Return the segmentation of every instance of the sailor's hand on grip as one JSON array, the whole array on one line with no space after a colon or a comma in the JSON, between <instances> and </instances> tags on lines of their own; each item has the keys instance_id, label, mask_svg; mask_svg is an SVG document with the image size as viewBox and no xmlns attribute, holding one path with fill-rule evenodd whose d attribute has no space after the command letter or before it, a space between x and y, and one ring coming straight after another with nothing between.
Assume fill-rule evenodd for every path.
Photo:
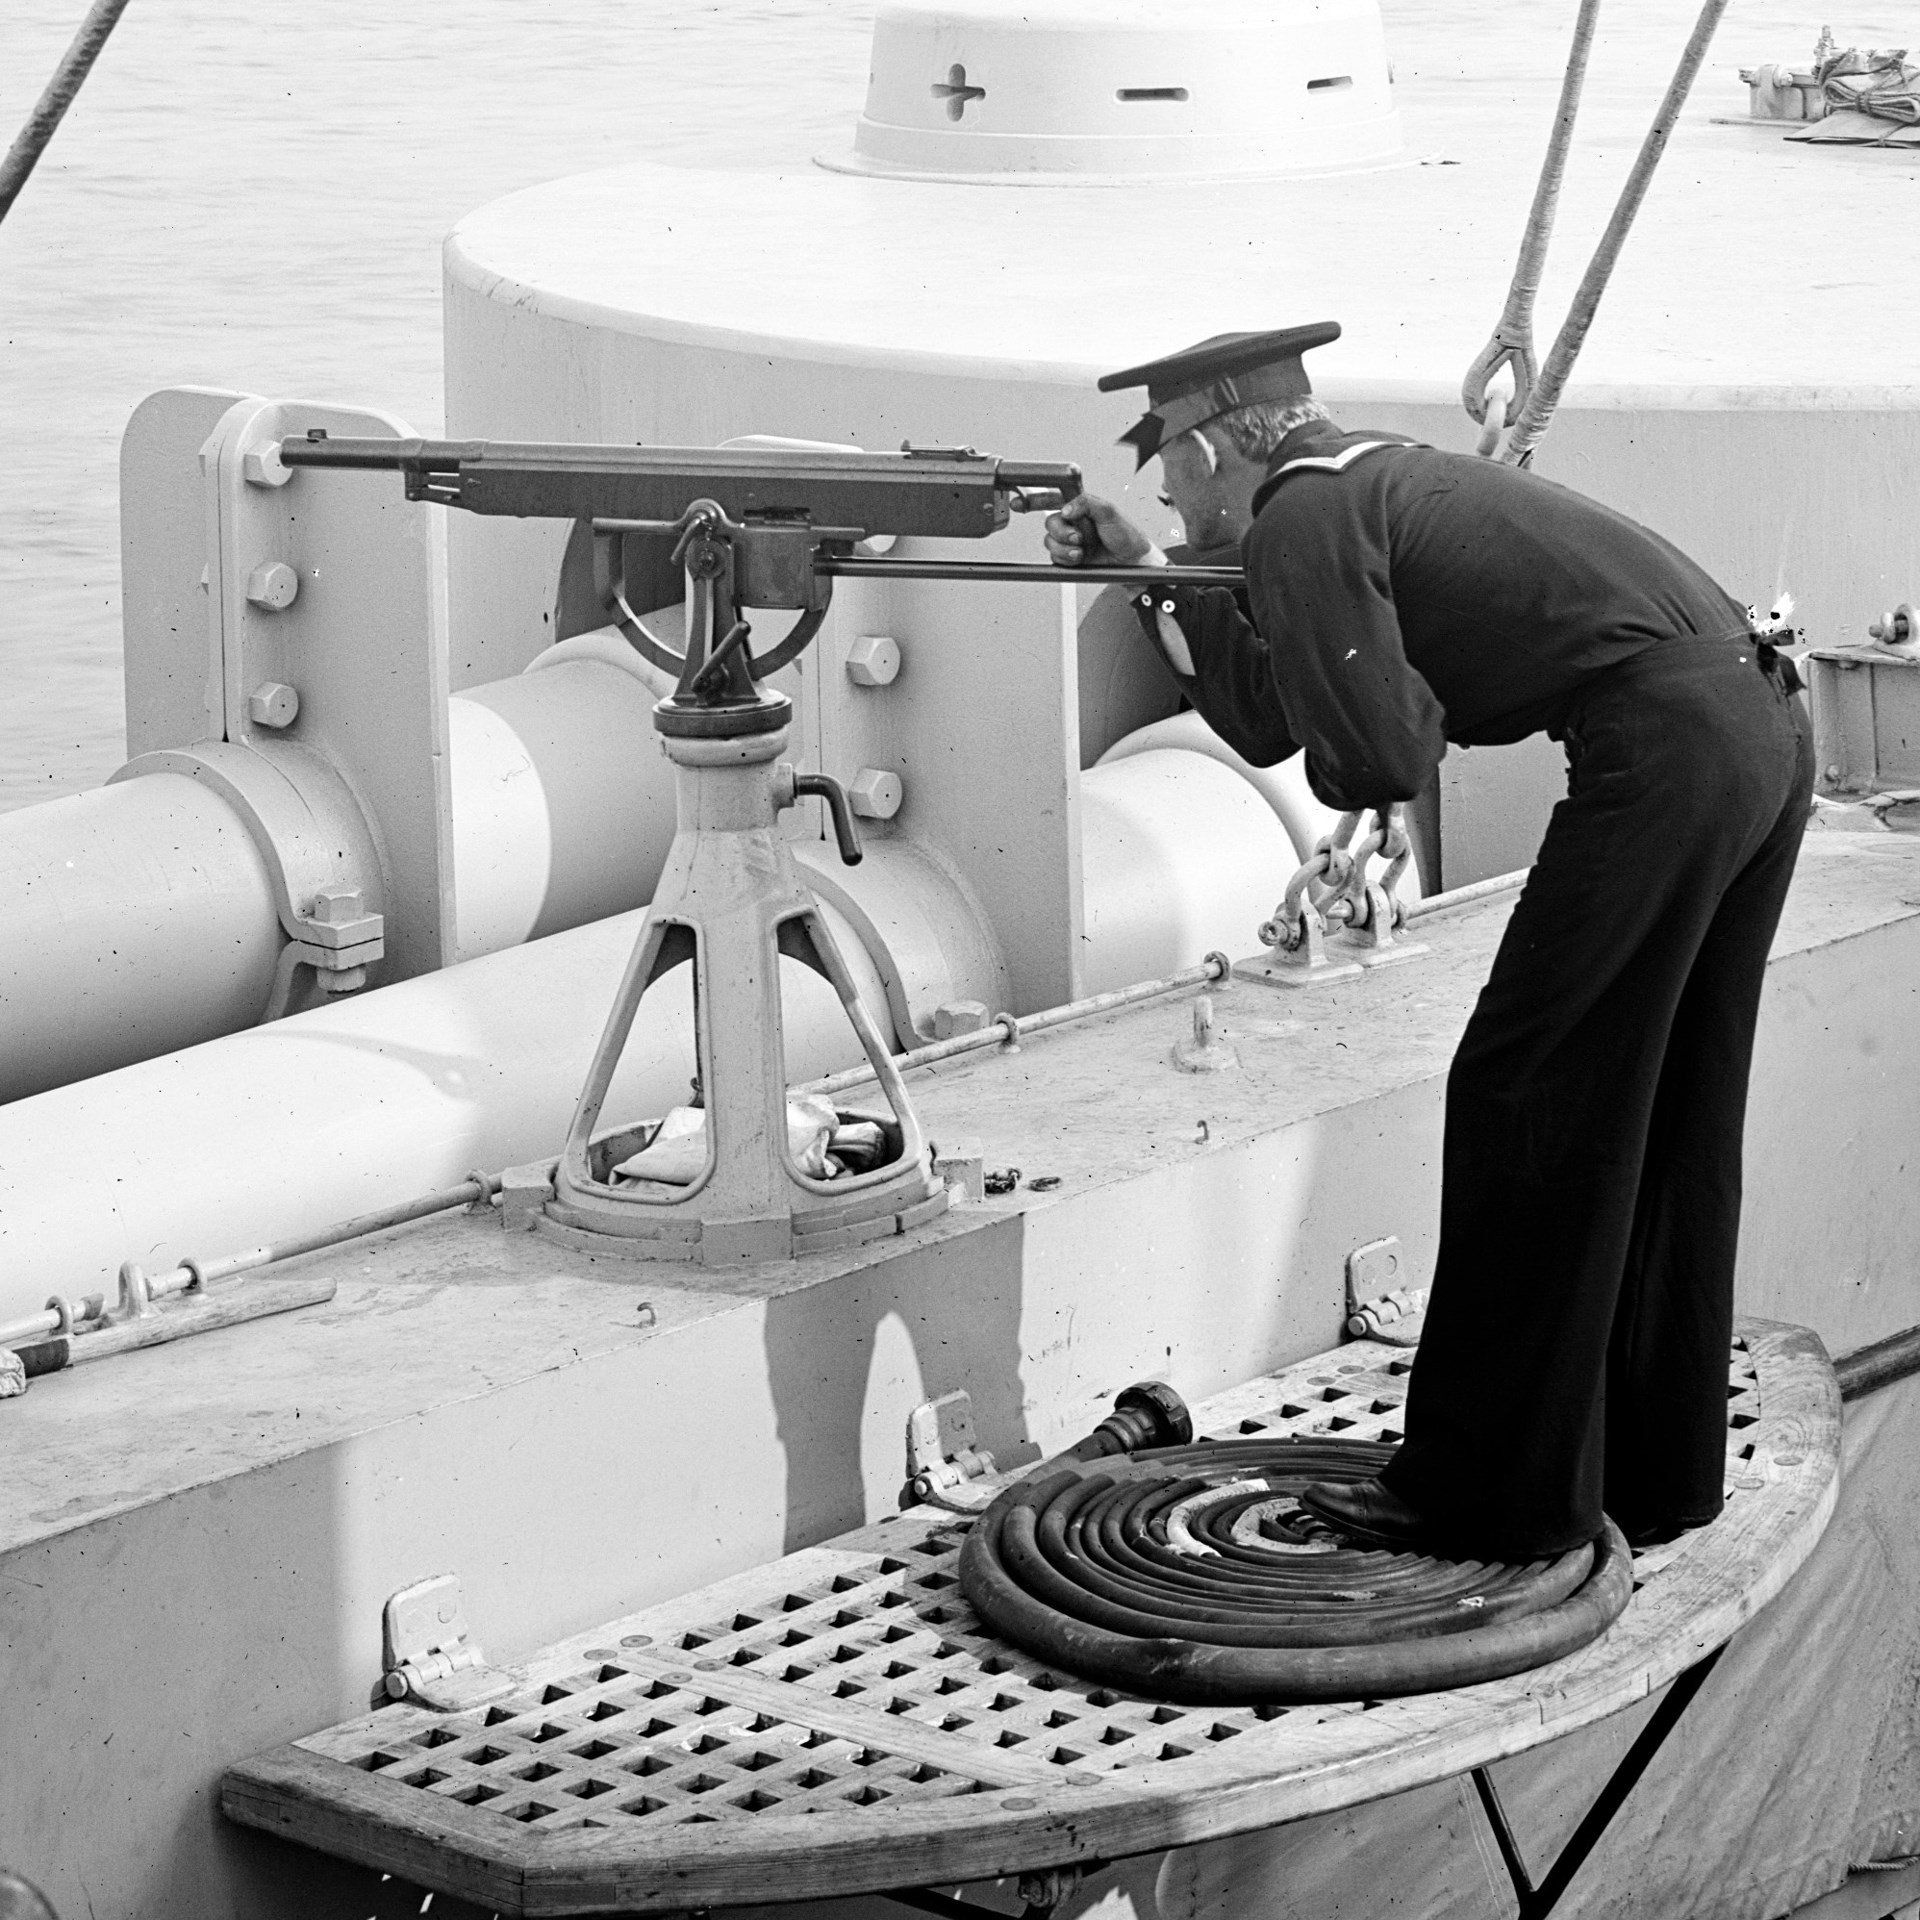
<instances>
[{"instance_id":1,"label":"sailor's hand on grip","mask_svg":"<svg viewBox=\"0 0 1920 1920\"><path fill-rule=\"evenodd\" d=\"M1122 515L1113 504L1097 496L1082 493L1048 518L1044 529L1046 549L1055 564L1066 567L1102 564L1140 564L1157 550L1145 534Z\"/></svg>"}]
</instances>

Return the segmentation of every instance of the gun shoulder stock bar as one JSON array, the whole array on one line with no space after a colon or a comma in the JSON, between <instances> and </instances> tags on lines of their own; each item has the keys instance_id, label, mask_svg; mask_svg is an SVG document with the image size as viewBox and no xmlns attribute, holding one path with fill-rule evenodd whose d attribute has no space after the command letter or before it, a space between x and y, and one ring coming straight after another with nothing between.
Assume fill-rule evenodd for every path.
<instances>
[{"instance_id":1,"label":"gun shoulder stock bar","mask_svg":"<svg viewBox=\"0 0 1920 1920\"><path fill-rule=\"evenodd\" d=\"M523 442L334 438L315 432L281 442L280 457L286 466L401 472L408 496L496 516L672 521L697 499L713 499L731 519L903 535L978 538L1005 526L1010 511L1079 493L1081 473L1073 465L1006 461L969 449L907 448L896 454L825 448L692 448Z\"/></svg>"}]
</instances>

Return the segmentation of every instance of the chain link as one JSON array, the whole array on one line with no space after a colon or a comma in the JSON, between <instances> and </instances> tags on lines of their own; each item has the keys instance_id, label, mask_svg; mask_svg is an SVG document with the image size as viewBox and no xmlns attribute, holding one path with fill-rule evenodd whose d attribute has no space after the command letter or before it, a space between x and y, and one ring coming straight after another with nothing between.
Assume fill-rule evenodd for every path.
<instances>
[{"instance_id":1,"label":"chain link","mask_svg":"<svg viewBox=\"0 0 1920 1920\"><path fill-rule=\"evenodd\" d=\"M1314 852L1291 878L1276 913L1256 931L1261 942L1280 953L1296 953L1306 943L1311 923L1324 932L1334 926L1363 930L1369 923L1375 894L1386 902L1392 929L1404 925L1407 910L1395 891L1411 859L1411 844L1405 829L1402 807L1397 804L1367 815L1368 828L1356 847L1349 847L1364 815L1358 811L1344 814L1332 832L1318 841ZM1384 872L1370 884L1369 869L1376 858L1384 862Z\"/></svg>"}]
</instances>

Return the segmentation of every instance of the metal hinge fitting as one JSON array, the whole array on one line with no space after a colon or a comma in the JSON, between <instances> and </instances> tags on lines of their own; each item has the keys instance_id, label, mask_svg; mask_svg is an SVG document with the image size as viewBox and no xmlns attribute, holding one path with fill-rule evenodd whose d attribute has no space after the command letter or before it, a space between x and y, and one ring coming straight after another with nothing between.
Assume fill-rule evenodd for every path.
<instances>
[{"instance_id":1,"label":"metal hinge fitting","mask_svg":"<svg viewBox=\"0 0 1920 1920\"><path fill-rule=\"evenodd\" d=\"M965 1390L953 1390L913 1409L907 1420L907 1463L908 1495L914 1501L973 1512L985 1504L984 1500L952 1497L969 1482L982 1480L997 1471L992 1453L978 1447L970 1398Z\"/></svg>"},{"instance_id":2,"label":"metal hinge fitting","mask_svg":"<svg viewBox=\"0 0 1920 1920\"><path fill-rule=\"evenodd\" d=\"M1353 1338L1369 1338L1408 1348L1416 1346L1423 1328L1429 1289L1408 1287L1406 1262L1398 1238L1390 1236L1352 1250L1346 1260L1347 1332Z\"/></svg>"},{"instance_id":3,"label":"metal hinge fitting","mask_svg":"<svg viewBox=\"0 0 1920 1920\"><path fill-rule=\"evenodd\" d=\"M441 1711L459 1711L501 1698L520 1684L515 1674L488 1665L480 1648L469 1638L459 1578L445 1573L414 1583L388 1598L383 1613L384 1685L389 1698L410 1700Z\"/></svg>"}]
</instances>

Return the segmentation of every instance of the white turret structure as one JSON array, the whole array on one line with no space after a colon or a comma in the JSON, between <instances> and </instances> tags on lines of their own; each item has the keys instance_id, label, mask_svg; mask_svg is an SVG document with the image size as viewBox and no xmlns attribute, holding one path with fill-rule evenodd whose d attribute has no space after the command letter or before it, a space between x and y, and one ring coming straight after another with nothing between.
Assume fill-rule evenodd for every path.
<instances>
[{"instance_id":1,"label":"white turret structure","mask_svg":"<svg viewBox=\"0 0 1920 1920\"><path fill-rule=\"evenodd\" d=\"M1377 0L1219 0L1195 9L1075 0L1041 9L1012 0L893 0L876 12L869 92L849 150L821 153L820 164L837 170L898 178L1087 185L1316 173L1391 160L1402 144Z\"/></svg>"}]
</instances>

